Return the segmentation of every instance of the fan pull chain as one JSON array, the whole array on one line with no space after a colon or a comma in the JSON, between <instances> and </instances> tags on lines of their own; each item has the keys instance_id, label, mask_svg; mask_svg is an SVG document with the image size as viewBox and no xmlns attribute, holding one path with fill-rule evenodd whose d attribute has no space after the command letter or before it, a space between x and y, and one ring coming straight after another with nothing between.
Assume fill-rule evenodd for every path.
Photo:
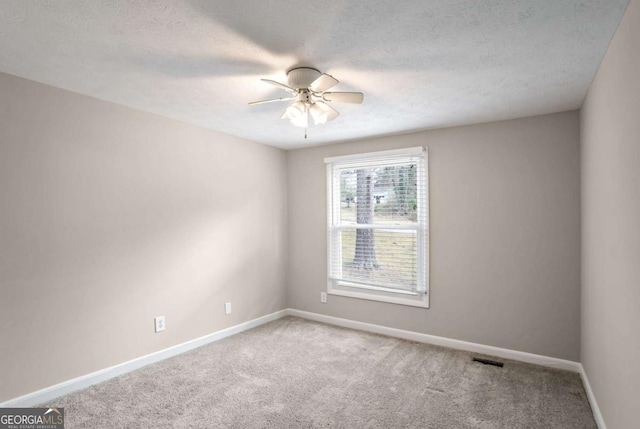
<instances>
[{"instance_id":1,"label":"fan pull chain","mask_svg":"<svg viewBox=\"0 0 640 429\"><path fill-rule=\"evenodd\" d=\"M305 126L305 131L304 138L307 139L307 129Z\"/></svg>"}]
</instances>

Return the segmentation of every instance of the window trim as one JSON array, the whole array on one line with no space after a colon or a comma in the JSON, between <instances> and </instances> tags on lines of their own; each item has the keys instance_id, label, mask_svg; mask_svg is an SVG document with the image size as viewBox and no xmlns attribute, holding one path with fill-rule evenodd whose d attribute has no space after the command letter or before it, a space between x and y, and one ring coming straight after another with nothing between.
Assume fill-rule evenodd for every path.
<instances>
[{"instance_id":1,"label":"window trim","mask_svg":"<svg viewBox=\"0 0 640 429\"><path fill-rule=\"evenodd\" d=\"M413 147L402 149L346 155L325 158L326 169L327 221L327 294L384 302L424 308L429 308L430 289L429 284L430 271L429 238L430 234L429 227L429 184L428 147ZM424 240L418 240L418 263L424 272L424 292L396 291L386 291L381 288L360 285L353 287L354 282L330 279L330 275L332 251L331 244L331 233L335 230L332 220L335 215L334 210L339 210L340 206L339 199L337 205L333 191L333 168L335 163L346 164L354 163L354 169L361 163L365 165L377 158L397 157L419 155L424 157L424 182L418 184L420 192L423 196L423 206L425 222L422 233Z\"/></svg>"}]
</instances>

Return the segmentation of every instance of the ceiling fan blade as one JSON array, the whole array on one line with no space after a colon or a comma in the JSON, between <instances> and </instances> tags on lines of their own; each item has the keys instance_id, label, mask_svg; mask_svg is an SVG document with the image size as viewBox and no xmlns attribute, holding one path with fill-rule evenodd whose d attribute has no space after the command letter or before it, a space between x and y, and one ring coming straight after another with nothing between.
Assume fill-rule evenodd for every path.
<instances>
[{"instance_id":1,"label":"ceiling fan blade","mask_svg":"<svg viewBox=\"0 0 640 429\"><path fill-rule=\"evenodd\" d=\"M364 98L363 93L359 92L326 92L322 94L323 101L328 102L348 103L357 104L361 104Z\"/></svg>"},{"instance_id":2,"label":"ceiling fan blade","mask_svg":"<svg viewBox=\"0 0 640 429\"><path fill-rule=\"evenodd\" d=\"M339 83L339 81L333 77L327 74L322 74L310 84L309 89L314 92L323 92L333 87Z\"/></svg>"},{"instance_id":3,"label":"ceiling fan blade","mask_svg":"<svg viewBox=\"0 0 640 429\"><path fill-rule=\"evenodd\" d=\"M296 99L296 97L282 97L280 98L272 99L257 101L251 102L247 104L252 105L254 105L268 103L281 101L285 101L292 100Z\"/></svg>"},{"instance_id":4,"label":"ceiling fan blade","mask_svg":"<svg viewBox=\"0 0 640 429\"><path fill-rule=\"evenodd\" d=\"M267 79L260 79L265 82L273 85L292 93L297 93L297 90L279 82L273 80Z\"/></svg>"}]
</instances>

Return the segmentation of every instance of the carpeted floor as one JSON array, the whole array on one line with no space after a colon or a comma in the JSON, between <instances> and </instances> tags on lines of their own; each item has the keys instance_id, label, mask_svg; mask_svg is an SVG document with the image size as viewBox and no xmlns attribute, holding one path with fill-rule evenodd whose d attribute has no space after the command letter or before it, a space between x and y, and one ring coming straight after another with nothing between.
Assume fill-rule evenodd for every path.
<instances>
[{"instance_id":1,"label":"carpeted floor","mask_svg":"<svg viewBox=\"0 0 640 429\"><path fill-rule=\"evenodd\" d=\"M291 317L287 317L59 399L48 405L65 408L66 428L435 428L439 429L484 428L563 428L596 428L580 378L577 374L509 361L501 368L474 363L469 353L330 326Z\"/></svg>"}]
</instances>

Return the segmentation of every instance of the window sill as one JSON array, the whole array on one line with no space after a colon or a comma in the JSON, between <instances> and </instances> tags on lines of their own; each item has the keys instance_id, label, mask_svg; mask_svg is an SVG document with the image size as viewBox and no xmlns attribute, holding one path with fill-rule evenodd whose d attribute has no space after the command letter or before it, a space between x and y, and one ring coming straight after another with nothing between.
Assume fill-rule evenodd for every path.
<instances>
[{"instance_id":1,"label":"window sill","mask_svg":"<svg viewBox=\"0 0 640 429\"><path fill-rule=\"evenodd\" d=\"M365 289L347 286L333 281L329 281L327 290L328 294L333 295L370 300L414 307L429 308L429 298L427 294L413 295L409 295Z\"/></svg>"}]
</instances>

